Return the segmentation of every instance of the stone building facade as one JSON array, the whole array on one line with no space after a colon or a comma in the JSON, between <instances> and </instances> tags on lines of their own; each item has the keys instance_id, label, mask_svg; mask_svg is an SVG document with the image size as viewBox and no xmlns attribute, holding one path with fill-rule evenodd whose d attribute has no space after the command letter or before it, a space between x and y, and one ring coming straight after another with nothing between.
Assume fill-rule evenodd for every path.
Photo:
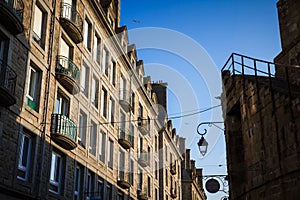
<instances>
[{"instance_id":1,"label":"stone building facade","mask_svg":"<svg viewBox=\"0 0 300 200\"><path fill-rule=\"evenodd\" d=\"M185 147L182 150L184 151L183 155L184 159L181 164L181 178L182 196L182 200L206 200L207 198L203 188L203 180L202 169L200 168L196 168L195 164L195 160L191 160L190 157L190 149L185 149ZM180 140L181 146L185 146L185 139L184 138L180 138Z\"/></svg>"},{"instance_id":2,"label":"stone building facade","mask_svg":"<svg viewBox=\"0 0 300 200\"><path fill-rule=\"evenodd\" d=\"M129 45L126 26L120 26L120 0L114 0L0 0L0 133L0 156L2 161L0 165L0 199L151 199L156 200L160 199L161 190L170 199L181 199L180 186L180 161L172 160L171 154L180 160L176 132L170 121L166 121L165 112L157 108L158 102L166 102L166 85L152 84L149 78L144 78L143 61L138 60L135 45ZM160 183L161 171L160 166L167 167L163 171L168 174L168 188L164 188ZM168 166L161 165L161 158L166 160L168 156ZM162 148L166 142L168 149L164 155ZM175 165L175 175L171 172Z\"/></svg>"},{"instance_id":3,"label":"stone building facade","mask_svg":"<svg viewBox=\"0 0 300 200\"><path fill-rule=\"evenodd\" d=\"M282 48L282 52L274 59L274 63L260 60L237 54L232 54L222 70L223 87L222 102L223 111L225 122L225 132L227 151L227 157L230 193L230 199L281 199L298 199L300 189L299 150L300 134L299 130L300 126L300 112L299 67L299 55L300 33L299 29L300 17L300 5L299 1L291 0L280 0L277 4L280 28Z\"/></svg>"}]
</instances>

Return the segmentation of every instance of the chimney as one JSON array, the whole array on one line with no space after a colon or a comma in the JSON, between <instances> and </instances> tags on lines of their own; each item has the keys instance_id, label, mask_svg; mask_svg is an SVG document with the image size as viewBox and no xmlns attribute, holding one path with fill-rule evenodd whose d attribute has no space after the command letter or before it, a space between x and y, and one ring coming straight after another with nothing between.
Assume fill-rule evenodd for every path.
<instances>
[{"instance_id":1,"label":"chimney","mask_svg":"<svg viewBox=\"0 0 300 200\"><path fill-rule=\"evenodd\" d=\"M185 158L186 164L186 169L191 169L190 155L190 149L186 149L186 160Z\"/></svg>"}]
</instances>

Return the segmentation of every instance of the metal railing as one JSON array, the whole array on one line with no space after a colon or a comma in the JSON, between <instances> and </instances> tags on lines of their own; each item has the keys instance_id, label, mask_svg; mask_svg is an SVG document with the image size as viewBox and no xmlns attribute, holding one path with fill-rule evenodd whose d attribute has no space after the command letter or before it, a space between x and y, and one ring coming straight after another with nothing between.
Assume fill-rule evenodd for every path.
<instances>
[{"instance_id":1,"label":"metal railing","mask_svg":"<svg viewBox=\"0 0 300 200\"><path fill-rule=\"evenodd\" d=\"M127 129L123 128L119 128L119 139L122 139L130 142L131 144L132 142L132 137L131 132Z\"/></svg>"},{"instance_id":2,"label":"metal railing","mask_svg":"<svg viewBox=\"0 0 300 200\"><path fill-rule=\"evenodd\" d=\"M131 101L131 92L129 90L123 89L121 87L120 92L120 100L122 100L128 102L130 105Z\"/></svg>"},{"instance_id":3,"label":"metal railing","mask_svg":"<svg viewBox=\"0 0 300 200\"><path fill-rule=\"evenodd\" d=\"M144 161L149 165L149 160L148 159L149 153L148 152L144 150L140 150L139 155L139 160L143 160Z\"/></svg>"},{"instance_id":4,"label":"metal railing","mask_svg":"<svg viewBox=\"0 0 300 200\"><path fill-rule=\"evenodd\" d=\"M52 114L51 121L51 125L50 129L51 133L57 133L65 136L73 140L74 141L76 141L77 133L77 127L75 123L70 119L66 116L61 114Z\"/></svg>"},{"instance_id":5,"label":"metal railing","mask_svg":"<svg viewBox=\"0 0 300 200\"><path fill-rule=\"evenodd\" d=\"M76 80L77 84L79 82L80 74L79 68L74 64L72 60L67 57L59 55L57 57L57 62L56 73L61 73L71 77Z\"/></svg>"},{"instance_id":6,"label":"metal railing","mask_svg":"<svg viewBox=\"0 0 300 200\"><path fill-rule=\"evenodd\" d=\"M21 21L23 20L24 4L22 0L0 0L0 4L2 4L9 8L19 19Z\"/></svg>"},{"instance_id":7,"label":"metal railing","mask_svg":"<svg viewBox=\"0 0 300 200\"><path fill-rule=\"evenodd\" d=\"M60 17L65 18L69 20L74 23L77 28L82 32L83 30L83 21L81 17L78 12L77 12L73 6L67 3L62 2L61 5L61 12Z\"/></svg>"},{"instance_id":8,"label":"metal railing","mask_svg":"<svg viewBox=\"0 0 300 200\"><path fill-rule=\"evenodd\" d=\"M246 75L249 80L255 81L257 88L262 84L268 86L271 92L273 96L273 89L276 89L288 95L290 100L292 99L292 95L296 94L299 95L300 91L298 86L300 85L298 78L300 74L300 66L292 65L287 65L270 62L235 53L232 53L221 70L223 75L224 72L226 72L231 76L241 76L242 80L242 86L245 87L245 80ZM233 79L233 85L235 82Z\"/></svg>"},{"instance_id":9,"label":"metal railing","mask_svg":"<svg viewBox=\"0 0 300 200\"><path fill-rule=\"evenodd\" d=\"M15 88L16 84L17 76L13 69L11 68L5 63L1 60L0 61L0 87L4 88L6 90L11 94L14 95L15 93Z\"/></svg>"}]
</instances>

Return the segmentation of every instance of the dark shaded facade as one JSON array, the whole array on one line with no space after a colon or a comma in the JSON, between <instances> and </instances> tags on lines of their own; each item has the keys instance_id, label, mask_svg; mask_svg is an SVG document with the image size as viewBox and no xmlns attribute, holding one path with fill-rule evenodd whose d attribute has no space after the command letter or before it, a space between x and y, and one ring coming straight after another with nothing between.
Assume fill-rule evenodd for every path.
<instances>
[{"instance_id":1,"label":"dark shaded facade","mask_svg":"<svg viewBox=\"0 0 300 200\"><path fill-rule=\"evenodd\" d=\"M230 192L230 199L281 199L298 199L300 188L300 172L299 168L300 158L300 149L299 145L300 135L299 131L300 125L300 90L299 85L300 71L299 67L300 63L300 2L295 0L282 0L277 3L281 37L282 51L274 60L274 63L260 60L237 54L232 54L222 70L223 89L222 98L223 113L225 121L225 132L227 151L227 157Z\"/></svg>"}]
</instances>

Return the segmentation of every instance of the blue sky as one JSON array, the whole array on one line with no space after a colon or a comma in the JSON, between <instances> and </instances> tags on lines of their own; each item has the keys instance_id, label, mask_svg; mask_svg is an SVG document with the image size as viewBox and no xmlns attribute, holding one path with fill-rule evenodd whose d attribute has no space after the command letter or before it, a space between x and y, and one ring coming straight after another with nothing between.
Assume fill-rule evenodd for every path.
<instances>
[{"instance_id":1,"label":"blue sky","mask_svg":"<svg viewBox=\"0 0 300 200\"><path fill-rule=\"evenodd\" d=\"M151 76L153 81L160 80L168 81L169 91L169 98L168 113L170 117L184 114L188 114L220 104L219 100L214 98L220 95L222 86L220 81L221 69L230 54L234 52L265 60L271 61L281 51L278 19L276 5L277 0L121 0L121 25L127 25L129 32L129 41L137 44L138 58L144 60L146 74ZM200 156L196 144L200 137L196 133L197 124L204 121L222 121L222 109L214 109L215 113L207 112L189 117L173 120L173 124L180 135L187 138L187 148L191 148L192 158L196 160L196 166L204 168L204 174L226 174L224 136L222 131L214 127L203 127L208 129L207 139L209 143L209 151L204 158ZM150 28L149 35L139 36L145 34L143 30ZM159 31L162 36L155 33L158 28L163 28ZM152 48L146 42L155 43ZM207 71L212 73L207 76ZM183 51L177 50L182 47Z\"/></svg>"}]
</instances>

